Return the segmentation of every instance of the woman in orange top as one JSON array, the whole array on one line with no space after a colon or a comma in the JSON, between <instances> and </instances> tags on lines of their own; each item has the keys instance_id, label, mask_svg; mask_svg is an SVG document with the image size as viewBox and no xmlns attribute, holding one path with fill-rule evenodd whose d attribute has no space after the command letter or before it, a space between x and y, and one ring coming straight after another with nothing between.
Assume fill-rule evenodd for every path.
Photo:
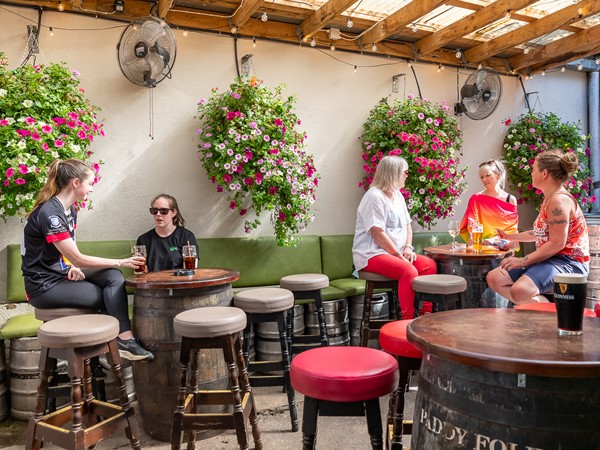
<instances>
[{"instance_id":1,"label":"woman in orange top","mask_svg":"<svg viewBox=\"0 0 600 450\"><path fill-rule=\"evenodd\" d=\"M539 154L534 162L532 170L532 183L535 188L541 190L544 197L539 214L534 223L533 230L515 234L508 234L501 230L497 230L500 238L516 242L535 242L536 250L522 258L510 257L503 260L501 266L489 272L487 276L488 285L499 294L516 304L522 304L549 301L542 294L552 292L554 275L558 273L570 273L589 274L589 251L588 230L583 213L577 202L565 188L564 183L578 167L578 157L573 153L563 153L559 151L548 151Z\"/></svg>"}]
</instances>

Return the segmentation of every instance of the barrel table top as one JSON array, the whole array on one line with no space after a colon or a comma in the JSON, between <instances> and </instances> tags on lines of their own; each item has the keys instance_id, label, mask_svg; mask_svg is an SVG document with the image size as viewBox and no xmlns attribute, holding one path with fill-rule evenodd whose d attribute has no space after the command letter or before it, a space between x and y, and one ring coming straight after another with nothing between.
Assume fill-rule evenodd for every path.
<instances>
[{"instance_id":1,"label":"barrel table top","mask_svg":"<svg viewBox=\"0 0 600 450\"><path fill-rule=\"evenodd\" d=\"M434 259L460 259L485 260L491 260L504 257L508 254L513 252L501 250L496 247L483 244L481 253L476 253L470 248L457 249L454 253L450 244L426 247L422 250L424 254Z\"/></svg>"},{"instance_id":2,"label":"barrel table top","mask_svg":"<svg viewBox=\"0 0 600 450\"><path fill-rule=\"evenodd\" d=\"M584 317L583 336L558 336L556 315L548 312L530 311L521 311L509 309L479 308L447 311L434 313L417 318L408 327L408 337L411 342L423 351L424 359L430 354L445 360L492 371L540 376L559 377L600 377L600 318Z\"/></svg>"},{"instance_id":3,"label":"barrel table top","mask_svg":"<svg viewBox=\"0 0 600 450\"><path fill-rule=\"evenodd\" d=\"M193 289L226 284L231 283L239 279L239 272L234 270L219 268L197 268L192 275L176 275L176 270L168 270L131 276L126 279L126 284L137 289Z\"/></svg>"}]
</instances>

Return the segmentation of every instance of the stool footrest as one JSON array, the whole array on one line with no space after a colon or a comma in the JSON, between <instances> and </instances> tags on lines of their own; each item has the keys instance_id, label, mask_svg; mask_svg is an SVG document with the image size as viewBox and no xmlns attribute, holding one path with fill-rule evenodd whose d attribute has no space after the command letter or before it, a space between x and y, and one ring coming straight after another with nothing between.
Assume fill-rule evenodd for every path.
<instances>
[{"instance_id":1,"label":"stool footrest","mask_svg":"<svg viewBox=\"0 0 600 450\"><path fill-rule=\"evenodd\" d=\"M319 400L319 416L365 416L365 407L364 402L334 402L323 400Z\"/></svg>"},{"instance_id":2,"label":"stool footrest","mask_svg":"<svg viewBox=\"0 0 600 450\"><path fill-rule=\"evenodd\" d=\"M285 379L284 375L262 375L258 376L254 375L249 377L250 379L250 385L253 387L265 387L280 386L284 385Z\"/></svg>"},{"instance_id":3,"label":"stool footrest","mask_svg":"<svg viewBox=\"0 0 600 450\"><path fill-rule=\"evenodd\" d=\"M279 361L251 361L248 366L248 371L251 373L263 373L275 371L283 371L283 363L280 359Z\"/></svg>"},{"instance_id":4,"label":"stool footrest","mask_svg":"<svg viewBox=\"0 0 600 450\"><path fill-rule=\"evenodd\" d=\"M194 404L194 396L197 395L197 404L210 405L235 405L232 394L230 390L216 390L214 391L199 391L198 394L189 394L184 405L184 411L176 411L173 417L180 416L183 429L190 430L235 429L234 413L193 413L191 410ZM244 392L242 398L241 402L244 420L248 419L254 404L250 401L251 392Z\"/></svg>"}]
</instances>

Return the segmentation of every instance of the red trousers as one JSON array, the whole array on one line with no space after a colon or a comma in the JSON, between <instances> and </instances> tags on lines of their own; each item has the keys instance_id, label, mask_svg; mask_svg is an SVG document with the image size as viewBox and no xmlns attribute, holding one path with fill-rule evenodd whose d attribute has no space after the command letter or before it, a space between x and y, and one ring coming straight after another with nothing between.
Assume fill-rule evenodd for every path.
<instances>
[{"instance_id":1,"label":"red trousers","mask_svg":"<svg viewBox=\"0 0 600 450\"><path fill-rule=\"evenodd\" d=\"M400 306L403 319L410 319L414 318L414 300L415 294L412 288L412 282L414 278L420 275L437 274L437 269L435 261L425 256L418 255L415 261L411 264L400 258L387 254L383 254L370 258L366 267L361 270L363 270L380 274L390 278L398 280L398 290ZM424 302L423 308L420 313L431 312L432 306L430 302Z\"/></svg>"}]
</instances>

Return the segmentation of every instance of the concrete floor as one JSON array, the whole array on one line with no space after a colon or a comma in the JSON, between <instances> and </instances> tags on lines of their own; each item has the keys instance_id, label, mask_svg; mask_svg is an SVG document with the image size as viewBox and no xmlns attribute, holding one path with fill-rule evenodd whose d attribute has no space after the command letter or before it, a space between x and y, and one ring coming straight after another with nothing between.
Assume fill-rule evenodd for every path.
<instances>
[{"instance_id":1,"label":"concrete floor","mask_svg":"<svg viewBox=\"0 0 600 450\"><path fill-rule=\"evenodd\" d=\"M279 387L253 389L257 406L262 440L264 449L285 450L302 449L302 432L292 433L291 429L286 396ZM317 448L324 450L363 450L371 448L366 425L366 417L320 417L318 423ZM0 448L13 450L24 449L27 422L8 419L0 423ZM196 450L220 450L239 449L234 432L228 431L220 435L196 443ZM122 433L98 444L97 449L129 449L129 443ZM153 440L148 437L146 433L142 433L142 449L170 449L170 444ZM412 388L406 397L407 403L406 417L412 417L415 392ZM384 397L380 400L382 420L386 418L388 407L388 398ZM296 397L299 416L301 424L303 405L303 396L298 393ZM406 448L410 448L410 437L405 437L403 443ZM50 450L59 448L52 445L45 445L43 449Z\"/></svg>"}]
</instances>

